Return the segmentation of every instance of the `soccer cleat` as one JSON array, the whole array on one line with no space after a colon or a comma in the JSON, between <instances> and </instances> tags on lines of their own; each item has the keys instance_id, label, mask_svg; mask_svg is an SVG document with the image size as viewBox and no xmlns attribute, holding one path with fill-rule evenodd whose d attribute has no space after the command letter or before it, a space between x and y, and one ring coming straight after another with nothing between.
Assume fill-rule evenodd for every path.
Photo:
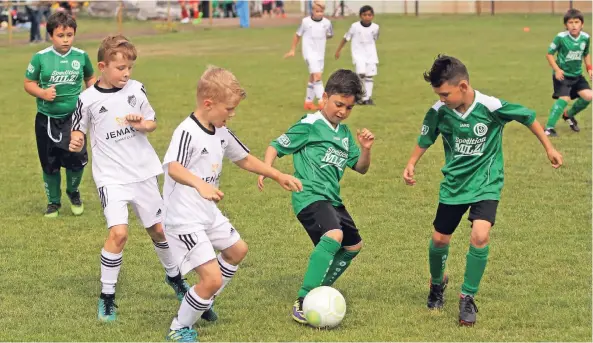
<instances>
[{"instance_id":1,"label":"soccer cleat","mask_svg":"<svg viewBox=\"0 0 593 343\"><path fill-rule=\"evenodd\" d=\"M181 274L178 274L178 275L174 277L170 277L167 275L165 275L165 282L175 291L178 301L182 302L184 297L186 293L190 288L189 284L186 281L186 279L182 278Z\"/></svg>"},{"instance_id":2,"label":"soccer cleat","mask_svg":"<svg viewBox=\"0 0 593 343\"><path fill-rule=\"evenodd\" d=\"M565 110L562 116L562 117L567 124L569 124L570 127L572 131L576 132L580 132L580 128L578 127L578 123L576 119L573 117L569 117L566 110Z\"/></svg>"},{"instance_id":3,"label":"soccer cleat","mask_svg":"<svg viewBox=\"0 0 593 343\"><path fill-rule=\"evenodd\" d=\"M99 321L106 322L112 322L116 320L116 310L117 306L115 303L115 294L107 294L101 293L98 304L98 317Z\"/></svg>"},{"instance_id":4,"label":"soccer cleat","mask_svg":"<svg viewBox=\"0 0 593 343\"><path fill-rule=\"evenodd\" d=\"M302 310L304 298L300 297L294 302L292 309L292 319L301 324L307 324L307 321L304 314L303 309Z\"/></svg>"},{"instance_id":5,"label":"soccer cleat","mask_svg":"<svg viewBox=\"0 0 593 343\"><path fill-rule=\"evenodd\" d=\"M317 108L313 102L305 102L304 105L304 109L307 110L317 110Z\"/></svg>"},{"instance_id":6,"label":"soccer cleat","mask_svg":"<svg viewBox=\"0 0 593 343\"><path fill-rule=\"evenodd\" d=\"M474 301L473 296L467 295L461 295L459 305L459 324L466 326L473 326L476 321L476 313L479 311Z\"/></svg>"},{"instance_id":7,"label":"soccer cleat","mask_svg":"<svg viewBox=\"0 0 593 343\"><path fill-rule=\"evenodd\" d=\"M444 292L447 286L448 282L448 277L446 274L443 279L441 284L434 284L430 283L430 290L427 301L427 305L428 309L433 310L439 310L443 308L445 300L444 299Z\"/></svg>"},{"instance_id":8,"label":"soccer cleat","mask_svg":"<svg viewBox=\"0 0 593 343\"><path fill-rule=\"evenodd\" d=\"M201 318L209 322L214 322L218 319L218 315L217 314L213 309L213 302L209 309L202 313Z\"/></svg>"},{"instance_id":9,"label":"soccer cleat","mask_svg":"<svg viewBox=\"0 0 593 343\"><path fill-rule=\"evenodd\" d=\"M544 133L548 136L551 137L557 137L558 135L554 128L547 128L549 129L545 129Z\"/></svg>"},{"instance_id":10,"label":"soccer cleat","mask_svg":"<svg viewBox=\"0 0 593 343\"><path fill-rule=\"evenodd\" d=\"M176 330L170 330L168 334L165 337L166 341L185 342L198 342L198 335L197 331L188 327L186 327Z\"/></svg>"},{"instance_id":11,"label":"soccer cleat","mask_svg":"<svg viewBox=\"0 0 593 343\"><path fill-rule=\"evenodd\" d=\"M365 101L365 105L367 105L374 106L375 104L372 98L369 98L369 99Z\"/></svg>"},{"instance_id":12,"label":"soccer cleat","mask_svg":"<svg viewBox=\"0 0 593 343\"><path fill-rule=\"evenodd\" d=\"M44 217L49 218L57 218L59 214L59 209L61 208L61 204L60 204L51 203L47 205L46 213L45 211Z\"/></svg>"},{"instance_id":13,"label":"soccer cleat","mask_svg":"<svg viewBox=\"0 0 593 343\"><path fill-rule=\"evenodd\" d=\"M71 192L66 192L70 200L71 204L71 209L72 213L76 216L79 216L83 214L84 210L84 206L80 197L80 193L81 192L77 191L75 192L69 193Z\"/></svg>"}]
</instances>

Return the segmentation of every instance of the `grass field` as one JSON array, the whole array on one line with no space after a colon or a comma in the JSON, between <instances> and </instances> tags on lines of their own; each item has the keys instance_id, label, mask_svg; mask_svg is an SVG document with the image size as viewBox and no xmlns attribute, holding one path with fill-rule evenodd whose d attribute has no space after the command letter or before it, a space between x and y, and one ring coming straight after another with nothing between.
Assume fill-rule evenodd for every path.
<instances>
[{"instance_id":1,"label":"grass field","mask_svg":"<svg viewBox=\"0 0 593 343\"><path fill-rule=\"evenodd\" d=\"M421 76L439 52L452 54L467 63L475 89L536 109L539 121L544 123L551 103L551 73L544 57L549 42L562 27L559 16L499 16L491 17L438 16L416 18L377 16L382 31L378 47L381 62L375 84L376 107L357 107L347 122L352 129L367 127L377 135L371 169L365 177L350 171L343 180L343 196L365 239L365 248L336 286L348 301L348 314L339 329L320 331L295 325L288 316L312 247L291 210L289 194L269 182L264 193L257 191L256 177L228 164L220 182L226 197L220 205L250 246L250 252L236 277L215 304L222 319L215 324L198 323L202 341L591 341L591 106L579 116L582 132L575 135L560 121L555 145L565 158L565 167L554 171L537 139L519 123L508 124L505 135L506 182L491 239L490 259L477 297L478 323L473 329L457 327L457 294L462 282L470 230L465 220L453 239L448 266L450 279L446 308L442 313L429 313L425 308L428 280L427 247L438 198L443 153L441 141L428 151L416 169L418 185L407 188L400 177L427 110L437 99ZM85 174L81 191L87 207L83 217L74 217L65 210L57 220L43 219L45 201L33 130L35 104L22 88L24 71L32 54L43 47L0 48L2 150L0 217L4 219L0 243L0 341L161 341L179 305L167 285L148 236L133 218L118 288L119 321L109 326L96 321L100 265L99 256L107 231L89 168ZM301 117L307 76L305 65L299 55L290 61L280 58L288 50L295 27L242 30L226 29L132 37L140 53L133 77L144 83L159 117L159 128L149 139L162 158L175 126L193 110L195 82L208 63L232 69L248 91L248 99L240 105L230 127L261 158L268 143ZM349 46L339 61L332 59L335 49L351 20L334 22L336 37L328 44L325 78L336 68L350 68ZM75 44L95 57L98 41L81 41ZM276 166L291 172L291 160L285 157Z\"/></svg>"}]
</instances>

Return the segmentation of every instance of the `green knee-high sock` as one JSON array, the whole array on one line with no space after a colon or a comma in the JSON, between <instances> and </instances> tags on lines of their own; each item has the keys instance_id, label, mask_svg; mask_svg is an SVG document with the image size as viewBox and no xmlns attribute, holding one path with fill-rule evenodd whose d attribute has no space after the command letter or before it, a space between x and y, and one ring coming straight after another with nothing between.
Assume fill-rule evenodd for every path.
<instances>
[{"instance_id":1,"label":"green knee-high sock","mask_svg":"<svg viewBox=\"0 0 593 343\"><path fill-rule=\"evenodd\" d=\"M68 170L67 168L66 173L67 183L67 187L66 189L68 193L78 192L79 186L82 180L82 177L84 169L79 170L81 171L76 171Z\"/></svg>"},{"instance_id":2,"label":"green knee-high sock","mask_svg":"<svg viewBox=\"0 0 593 343\"><path fill-rule=\"evenodd\" d=\"M331 286L345 271L351 263L353 259L357 256L360 250L353 251L349 251L343 248L341 248L336 254L332 263L322 283L323 286Z\"/></svg>"},{"instance_id":3,"label":"green knee-high sock","mask_svg":"<svg viewBox=\"0 0 593 343\"><path fill-rule=\"evenodd\" d=\"M488 259L489 249L488 245L482 248L477 248L470 244L469 252L467 254L466 270L464 277L464 282L462 286L462 294L474 296L477 293L481 279L484 273Z\"/></svg>"},{"instance_id":4,"label":"green knee-high sock","mask_svg":"<svg viewBox=\"0 0 593 343\"><path fill-rule=\"evenodd\" d=\"M578 113L585 109L590 103L590 101L587 101L582 98L578 98L572 106L567 112L567 113L569 117L573 117Z\"/></svg>"},{"instance_id":5,"label":"green knee-high sock","mask_svg":"<svg viewBox=\"0 0 593 343\"><path fill-rule=\"evenodd\" d=\"M60 187L61 181L61 173L58 171L57 173L49 174L43 172L43 177L45 189L46 194L48 199L48 203L61 204L61 191Z\"/></svg>"},{"instance_id":6,"label":"green knee-high sock","mask_svg":"<svg viewBox=\"0 0 593 343\"><path fill-rule=\"evenodd\" d=\"M566 107L568 103L562 99L557 99L556 101L550 110L550 112L548 120L546 124L546 129L555 127L556 123L560 117Z\"/></svg>"},{"instance_id":7,"label":"green knee-high sock","mask_svg":"<svg viewBox=\"0 0 593 343\"><path fill-rule=\"evenodd\" d=\"M444 272L449 251L449 245L441 247L435 247L433 240L431 238L429 245L429 262L431 278L431 283L434 284L439 285L443 282Z\"/></svg>"},{"instance_id":8,"label":"green knee-high sock","mask_svg":"<svg viewBox=\"0 0 593 343\"><path fill-rule=\"evenodd\" d=\"M341 244L335 240L324 235L313 251L310 256L308 267L304 277L303 283L298 293L298 297L304 297L313 289L321 285L331 264L336 254L341 247Z\"/></svg>"}]
</instances>

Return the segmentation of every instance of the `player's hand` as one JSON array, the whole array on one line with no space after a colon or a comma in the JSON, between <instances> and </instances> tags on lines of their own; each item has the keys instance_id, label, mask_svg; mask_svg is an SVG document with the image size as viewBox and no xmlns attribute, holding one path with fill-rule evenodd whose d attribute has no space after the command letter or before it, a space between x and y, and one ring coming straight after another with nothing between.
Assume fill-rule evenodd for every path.
<instances>
[{"instance_id":1,"label":"player's hand","mask_svg":"<svg viewBox=\"0 0 593 343\"><path fill-rule=\"evenodd\" d=\"M301 181L293 176L288 174L281 174L278 178L277 182L286 190L289 191L298 192L302 191L303 186L302 185Z\"/></svg>"},{"instance_id":2,"label":"player's hand","mask_svg":"<svg viewBox=\"0 0 593 343\"><path fill-rule=\"evenodd\" d=\"M414 178L415 166L411 164L408 164L404 170L403 177L406 184L412 186L416 184L416 180Z\"/></svg>"},{"instance_id":3,"label":"player's hand","mask_svg":"<svg viewBox=\"0 0 593 343\"><path fill-rule=\"evenodd\" d=\"M196 188L199 194L205 199L212 201L217 202L223 199L224 195L224 193L220 191L220 190L208 183L205 183L198 188Z\"/></svg>"},{"instance_id":4,"label":"player's hand","mask_svg":"<svg viewBox=\"0 0 593 343\"><path fill-rule=\"evenodd\" d=\"M55 85L52 84L51 86L43 91L42 99L48 101L52 102L56 97L56 92Z\"/></svg>"},{"instance_id":5,"label":"player's hand","mask_svg":"<svg viewBox=\"0 0 593 343\"><path fill-rule=\"evenodd\" d=\"M335 55L335 59L338 60L340 58L341 52L342 51L336 51Z\"/></svg>"},{"instance_id":6,"label":"player's hand","mask_svg":"<svg viewBox=\"0 0 593 343\"><path fill-rule=\"evenodd\" d=\"M259 175L258 177L257 186L258 184L258 189L261 191L263 191L264 185L264 181L266 177L262 175Z\"/></svg>"},{"instance_id":7,"label":"player's hand","mask_svg":"<svg viewBox=\"0 0 593 343\"><path fill-rule=\"evenodd\" d=\"M357 138L362 148L366 149L370 149L372 146L374 142L375 138L371 131L369 131L369 130L365 128L361 130L357 130Z\"/></svg>"},{"instance_id":8,"label":"player's hand","mask_svg":"<svg viewBox=\"0 0 593 343\"><path fill-rule=\"evenodd\" d=\"M555 72L555 78L560 81L564 80L564 72L563 70L559 70Z\"/></svg>"},{"instance_id":9,"label":"player's hand","mask_svg":"<svg viewBox=\"0 0 593 343\"><path fill-rule=\"evenodd\" d=\"M294 57L295 53L295 50L291 50L285 54L284 57L285 58Z\"/></svg>"},{"instance_id":10,"label":"player's hand","mask_svg":"<svg viewBox=\"0 0 593 343\"><path fill-rule=\"evenodd\" d=\"M555 149L550 149L547 153L548 158L554 168L559 168L563 163L563 158L561 154Z\"/></svg>"},{"instance_id":11,"label":"player's hand","mask_svg":"<svg viewBox=\"0 0 593 343\"><path fill-rule=\"evenodd\" d=\"M129 114L125 116L126 121L134 128L138 130L141 130L145 128L145 122L143 116L139 114Z\"/></svg>"},{"instance_id":12,"label":"player's hand","mask_svg":"<svg viewBox=\"0 0 593 343\"><path fill-rule=\"evenodd\" d=\"M72 135L71 138L69 145L69 150L72 152L80 152L82 149L84 145L84 136L76 136Z\"/></svg>"}]
</instances>

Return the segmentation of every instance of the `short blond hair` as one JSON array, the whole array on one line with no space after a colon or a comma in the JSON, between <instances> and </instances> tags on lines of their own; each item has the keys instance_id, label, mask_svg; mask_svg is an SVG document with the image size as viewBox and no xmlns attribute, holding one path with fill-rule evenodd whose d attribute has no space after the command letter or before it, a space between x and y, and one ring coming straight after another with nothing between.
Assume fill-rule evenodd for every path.
<instances>
[{"instance_id":1,"label":"short blond hair","mask_svg":"<svg viewBox=\"0 0 593 343\"><path fill-rule=\"evenodd\" d=\"M315 6L319 7L324 10L325 10L326 6L325 1L319 0L313 2L312 7L316 7Z\"/></svg>"},{"instance_id":2,"label":"short blond hair","mask_svg":"<svg viewBox=\"0 0 593 343\"><path fill-rule=\"evenodd\" d=\"M124 36L120 34L115 35L110 35L103 39L100 45L98 52L98 62L109 62L114 59L117 54L121 53L123 57L134 62L137 58L137 52L135 46Z\"/></svg>"},{"instance_id":3,"label":"short blond hair","mask_svg":"<svg viewBox=\"0 0 593 343\"><path fill-rule=\"evenodd\" d=\"M197 95L198 101L206 99L210 99L217 102L222 102L232 100L246 99L246 93L233 73L226 69L214 66L209 66L199 79L197 87Z\"/></svg>"}]
</instances>

